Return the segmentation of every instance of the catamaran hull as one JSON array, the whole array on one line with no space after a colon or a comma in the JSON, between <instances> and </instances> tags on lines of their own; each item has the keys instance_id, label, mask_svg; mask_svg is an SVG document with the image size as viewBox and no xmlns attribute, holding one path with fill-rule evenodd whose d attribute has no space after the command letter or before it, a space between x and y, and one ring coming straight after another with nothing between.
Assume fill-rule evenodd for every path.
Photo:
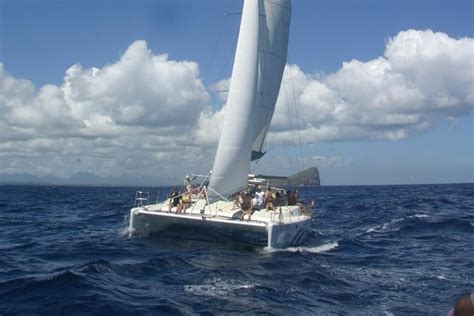
<instances>
[{"instance_id":1,"label":"catamaran hull","mask_svg":"<svg viewBox=\"0 0 474 316\"><path fill-rule=\"evenodd\" d=\"M130 235L145 235L162 231L177 226L193 228L203 228L211 230L219 230L219 232L235 234L237 232L257 234L267 240L267 246L273 248L284 248L301 244L308 237L311 225L311 219L307 218L289 223L268 223L211 218L202 217L197 215L178 215L173 213L157 212L152 212L137 208L133 208L130 213L130 225L129 229Z\"/></svg>"}]
</instances>

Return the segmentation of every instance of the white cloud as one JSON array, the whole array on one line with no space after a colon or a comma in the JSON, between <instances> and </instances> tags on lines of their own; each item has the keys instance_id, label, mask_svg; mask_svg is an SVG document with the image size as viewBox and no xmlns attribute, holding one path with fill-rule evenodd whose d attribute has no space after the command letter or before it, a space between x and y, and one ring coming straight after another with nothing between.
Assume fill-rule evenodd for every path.
<instances>
[{"instance_id":1,"label":"white cloud","mask_svg":"<svg viewBox=\"0 0 474 316\"><path fill-rule=\"evenodd\" d=\"M150 174L151 170L165 177L195 171L196 165L202 166L201 172L206 172L210 167L225 113L225 106L215 109L210 104L209 91L228 89L229 79L224 80L206 89L200 79L198 66L195 62L170 60L167 55L155 55L148 48L144 40L132 43L118 61L100 68L84 68L78 63L66 70L64 81L60 86L48 85L36 89L31 81L14 78L0 65L0 173L15 171L37 173L71 174L78 171L93 171L101 175L134 174ZM407 30L387 40L384 56L368 61L353 60L344 63L338 71L325 75L306 73L296 65L287 66L268 139L269 147L304 142L359 140L400 140L429 129L440 120L448 120L452 126L456 119L471 112L474 107L474 38L454 39L445 34L428 31ZM348 162L337 157L315 157L316 161L325 165L343 164ZM291 131L300 128L299 134ZM183 144L190 145L183 151Z\"/></svg>"},{"instance_id":2,"label":"white cloud","mask_svg":"<svg viewBox=\"0 0 474 316\"><path fill-rule=\"evenodd\" d=\"M277 143L292 141L293 136L287 131L293 126L299 125L301 129L300 135L305 142L365 139L377 139L398 140L427 129L439 119L462 116L474 109L474 39L468 38L454 39L443 33L435 33L429 30L425 31L407 30L388 40L384 56L365 62L354 60L343 63L342 67L336 72L322 77L305 73L296 65L287 66L284 76L286 84L282 86L269 140ZM296 100L300 121L297 125L293 99ZM288 118L290 113L294 121Z\"/></svg>"},{"instance_id":3,"label":"white cloud","mask_svg":"<svg viewBox=\"0 0 474 316\"><path fill-rule=\"evenodd\" d=\"M0 149L17 158L8 160L3 154L0 173L14 165L18 167L17 159L35 152L42 153L36 160L37 165L58 163L58 169L63 169L63 173L73 173L79 169L102 171L105 175L136 171L142 167L142 173L147 173L146 168L151 166L150 160L168 163L181 154L179 145L186 141L188 128L198 123L199 114L209 107L209 95L199 77L198 65L194 62L170 60L167 55L154 55L148 48L144 40L132 43L118 61L100 68L83 68L79 63L67 68L63 84L59 86L46 85L37 90L31 81L13 78L0 63ZM95 162L84 159L82 165L77 165L75 157L94 157ZM53 150L59 158L53 160L49 154ZM30 169L24 164L20 171L36 171ZM95 165L108 165L105 169ZM168 168L164 173L173 173Z\"/></svg>"}]
</instances>

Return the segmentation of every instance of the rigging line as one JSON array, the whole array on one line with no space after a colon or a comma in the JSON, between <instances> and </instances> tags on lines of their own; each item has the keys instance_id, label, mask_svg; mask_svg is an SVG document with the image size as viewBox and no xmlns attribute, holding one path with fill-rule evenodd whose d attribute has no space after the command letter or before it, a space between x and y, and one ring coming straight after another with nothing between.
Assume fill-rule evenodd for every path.
<instances>
[{"instance_id":1,"label":"rigging line","mask_svg":"<svg viewBox=\"0 0 474 316\"><path fill-rule=\"evenodd\" d=\"M201 92L198 103L198 106L195 107L192 117L195 118L200 105L202 104L204 95L206 91L206 84L212 68L214 61L218 45L222 37L224 26L227 21L227 16L223 20L220 30L219 35L214 48L213 52L211 56L211 61L208 70L204 79L204 83L203 85L205 89ZM181 169L182 164L186 151L187 147L189 146L191 134L196 122L189 124L186 141L184 147L183 145L183 150L177 165L177 170ZM174 179L179 180L177 172ZM199 119L196 121L199 122Z\"/></svg>"},{"instance_id":2,"label":"rigging line","mask_svg":"<svg viewBox=\"0 0 474 316\"><path fill-rule=\"evenodd\" d=\"M231 60L230 62L232 51L234 51L237 44L238 32L234 35L233 45L229 45L229 48L227 52L227 57L223 60L227 60L227 61L222 70L220 74L217 78L218 80L217 82L224 80L225 73L229 71ZM213 114L211 110L209 121L207 125L206 133L206 137L204 143L202 147L204 152L204 148L206 148L209 142L210 131L210 127L213 120ZM219 91L215 91L211 99L213 105L219 95ZM203 163L204 158L204 154L202 154L199 162L198 169L198 173L199 173ZM221 27L221 34L223 33L224 27ZM215 49L217 51L217 44ZM224 21L228 21L227 19Z\"/></svg>"},{"instance_id":3,"label":"rigging line","mask_svg":"<svg viewBox=\"0 0 474 316\"><path fill-rule=\"evenodd\" d=\"M293 168L293 164L292 162L289 148L291 144L290 144L289 140L283 140L284 144L283 148L285 148L286 154L290 168ZM277 116L275 116L276 122L277 120L277 125L280 125L280 121L277 114Z\"/></svg>"},{"instance_id":4,"label":"rigging line","mask_svg":"<svg viewBox=\"0 0 474 316\"><path fill-rule=\"evenodd\" d=\"M291 139L293 142L293 144L289 144L295 149L296 165L297 169L299 167L298 164L298 157L295 146L296 141L295 140L293 121L291 113L290 108L289 102L287 89L285 80L282 80L285 92L285 96L288 113L288 117L290 122L291 131L291 135L292 135ZM289 159L291 162L291 159L289 155ZM290 140L287 141L290 142Z\"/></svg>"},{"instance_id":5,"label":"rigging line","mask_svg":"<svg viewBox=\"0 0 474 316\"><path fill-rule=\"evenodd\" d=\"M296 117L297 123L297 131L299 143L299 147L301 162L302 169L300 170L303 171L304 169L304 160L303 156L302 145L300 127L300 122L298 113L298 109L296 99L293 77L291 66L290 66L290 77L292 92L295 110ZM288 54L288 61L290 65L291 65L290 56L289 52Z\"/></svg>"},{"instance_id":6,"label":"rigging line","mask_svg":"<svg viewBox=\"0 0 474 316\"><path fill-rule=\"evenodd\" d=\"M294 126L290 108L290 101L289 103L287 88L285 80L282 80L285 92L285 95L288 112L289 119L290 123L292 139L293 143L293 148L295 149L296 165L297 170L299 167L298 153L296 147L296 138L294 132ZM289 62L289 54L287 50L287 56ZM292 78L291 75L291 69L289 69L290 71L290 79ZM287 25L288 29L291 26ZM285 68L287 64L285 62ZM271 3L274 4L276 3ZM294 95L294 90L293 93ZM289 159L291 162L290 158Z\"/></svg>"}]
</instances>

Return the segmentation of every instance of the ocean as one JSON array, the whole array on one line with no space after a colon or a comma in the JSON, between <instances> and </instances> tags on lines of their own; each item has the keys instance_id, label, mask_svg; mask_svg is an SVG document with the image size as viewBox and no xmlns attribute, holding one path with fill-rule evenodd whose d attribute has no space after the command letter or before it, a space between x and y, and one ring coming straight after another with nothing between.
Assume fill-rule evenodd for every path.
<instances>
[{"instance_id":1,"label":"ocean","mask_svg":"<svg viewBox=\"0 0 474 316\"><path fill-rule=\"evenodd\" d=\"M169 232L158 235L128 238L127 230L129 212L137 189L149 191L156 199L157 188L42 186L0 186L0 315L34 314L39 315L95 315L202 314L341 315L446 315L461 295L474 290L474 184L444 184L439 185L359 186L334 186L300 189L300 195L307 200L315 198L317 203L310 237L302 246L279 250L271 250L244 240L237 241L228 237L186 230ZM162 196L170 189L160 188Z\"/></svg>"}]
</instances>

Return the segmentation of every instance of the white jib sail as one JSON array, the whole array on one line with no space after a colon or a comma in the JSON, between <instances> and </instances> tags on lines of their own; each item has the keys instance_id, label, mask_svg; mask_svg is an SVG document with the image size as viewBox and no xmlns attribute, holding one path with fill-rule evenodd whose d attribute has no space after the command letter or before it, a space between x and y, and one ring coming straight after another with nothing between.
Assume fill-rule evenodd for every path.
<instances>
[{"instance_id":1,"label":"white jib sail","mask_svg":"<svg viewBox=\"0 0 474 316\"><path fill-rule=\"evenodd\" d=\"M254 117L254 141L252 150L257 153L261 153L267 132L273 115L281 84L283 72L286 64L291 13L291 0L261 0L260 7L259 54L259 70L257 104Z\"/></svg>"},{"instance_id":2,"label":"white jib sail","mask_svg":"<svg viewBox=\"0 0 474 316\"><path fill-rule=\"evenodd\" d=\"M247 186L250 163L252 144L254 140L254 129L253 118L257 95L258 65L259 39L259 0L245 0L242 15L240 28L227 103L227 108L222 131L217 150L210 181L210 199L217 197L212 193L212 189L224 197Z\"/></svg>"}]
</instances>

